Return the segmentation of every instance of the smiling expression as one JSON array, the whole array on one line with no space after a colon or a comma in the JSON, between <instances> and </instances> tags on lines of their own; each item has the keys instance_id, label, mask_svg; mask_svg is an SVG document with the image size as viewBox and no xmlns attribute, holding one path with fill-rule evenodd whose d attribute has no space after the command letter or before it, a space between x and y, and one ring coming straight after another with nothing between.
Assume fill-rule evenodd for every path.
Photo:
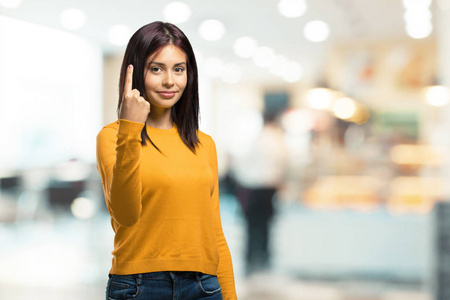
<instances>
[{"instance_id":1,"label":"smiling expression","mask_svg":"<svg viewBox=\"0 0 450 300\"><path fill-rule=\"evenodd\" d=\"M157 52L147 58L145 72L144 76L146 97L152 106L163 108L170 108L175 105L182 95L187 83L187 73L186 54L179 48L173 45L166 45Z\"/></svg>"}]
</instances>

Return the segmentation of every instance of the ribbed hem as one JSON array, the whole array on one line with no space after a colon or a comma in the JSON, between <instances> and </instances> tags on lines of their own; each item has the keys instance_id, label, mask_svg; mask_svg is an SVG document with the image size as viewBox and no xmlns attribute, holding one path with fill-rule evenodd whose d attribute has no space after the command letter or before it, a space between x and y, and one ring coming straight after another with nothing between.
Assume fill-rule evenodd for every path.
<instances>
[{"instance_id":1,"label":"ribbed hem","mask_svg":"<svg viewBox=\"0 0 450 300\"><path fill-rule=\"evenodd\" d=\"M189 259L155 259L140 261L124 261L120 262L113 258L113 263L110 272L111 274L124 275L165 271L185 271L200 272L212 275L217 275L217 262Z\"/></svg>"}]
</instances>

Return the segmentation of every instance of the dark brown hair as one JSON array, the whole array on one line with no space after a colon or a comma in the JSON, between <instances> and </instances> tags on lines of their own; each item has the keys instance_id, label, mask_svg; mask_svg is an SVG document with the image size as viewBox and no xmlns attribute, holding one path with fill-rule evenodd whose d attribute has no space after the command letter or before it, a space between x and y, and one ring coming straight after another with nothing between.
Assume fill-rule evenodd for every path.
<instances>
[{"instance_id":1,"label":"dark brown hair","mask_svg":"<svg viewBox=\"0 0 450 300\"><path fill-rule=\"evenodd\" d=\"M173 24L157 21L146 25L137 30L130 39L125 52L120 72L119 89L118 114L121 105L125 82L126 72L128 65L132 64L134 68L133 77L133 89L137 89L146 98L144 81L145 63L149 56L161 50L164 46L173 45L179 48L186 54L187 84L181 97L178 101L171 109L171 116L172 120L177 126L179 135L186 146L194 153L199 142L197 134L199 114L198 75L197 65L193 49L188 39L182 31ZM145 125L141 133L142 145L146 145L146 139L159 151L158 147L153 143L148 134Z\"/></svg>"}]
</instances>

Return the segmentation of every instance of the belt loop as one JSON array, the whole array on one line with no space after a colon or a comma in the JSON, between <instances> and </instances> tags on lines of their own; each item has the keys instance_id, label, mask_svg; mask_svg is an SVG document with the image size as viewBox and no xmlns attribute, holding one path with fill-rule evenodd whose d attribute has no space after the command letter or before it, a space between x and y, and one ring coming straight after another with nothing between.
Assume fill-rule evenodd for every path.
<instances>
[{"instance_id":1,"label":"belt loop","mask_svg":"<svg viewBox=\"0 0 450 300\"><path fill-rule=\"evenodd\" d=\"M142 280L143 276L142 274L137 274L136 280L137 286L140 286L142 284Z\"/></svg>"}]
</instances>

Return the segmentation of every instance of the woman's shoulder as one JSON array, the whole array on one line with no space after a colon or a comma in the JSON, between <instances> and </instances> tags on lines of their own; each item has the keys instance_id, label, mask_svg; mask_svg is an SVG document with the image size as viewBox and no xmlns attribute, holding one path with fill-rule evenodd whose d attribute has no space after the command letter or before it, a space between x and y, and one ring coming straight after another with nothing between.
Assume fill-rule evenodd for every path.
<instances>
[{"instance_id":1,"label":"woman's shoulder","mask_svg":"<svg viewBox=\"0 0 450 300\"><path fill-rule=\"evenodd\" d=\"M198 136L201 147L210 152L211 151L215 151L216 146L214 140L211 135L205 133L199 130L197 134Z\"/></svg>"},{"instance_id":2,"label":"woman's shoulder","mask_svg":"<svg viewBox=\"0 0 450 300\"><path fill-rule=\"evenodd\" d=\"M117 134L119 125L119 120L117 120L104 126L102 128L99 132L97 136L98 139L111 138L115 138Z\"/></svg>"},{"instance_id":3,"label":"woman's shoulder","mask_svg":"<svg viewBox=\"0 0 450 300\"><path fill-rule=\"evenodd\" d=\"M214 143L214 141L212 137L208 134L207 134L202 131L198 130L197 133L197 135L201 144L205 143L206 144L205 146L210 144L211 142Z\"/></svg>"}]
</instances>

